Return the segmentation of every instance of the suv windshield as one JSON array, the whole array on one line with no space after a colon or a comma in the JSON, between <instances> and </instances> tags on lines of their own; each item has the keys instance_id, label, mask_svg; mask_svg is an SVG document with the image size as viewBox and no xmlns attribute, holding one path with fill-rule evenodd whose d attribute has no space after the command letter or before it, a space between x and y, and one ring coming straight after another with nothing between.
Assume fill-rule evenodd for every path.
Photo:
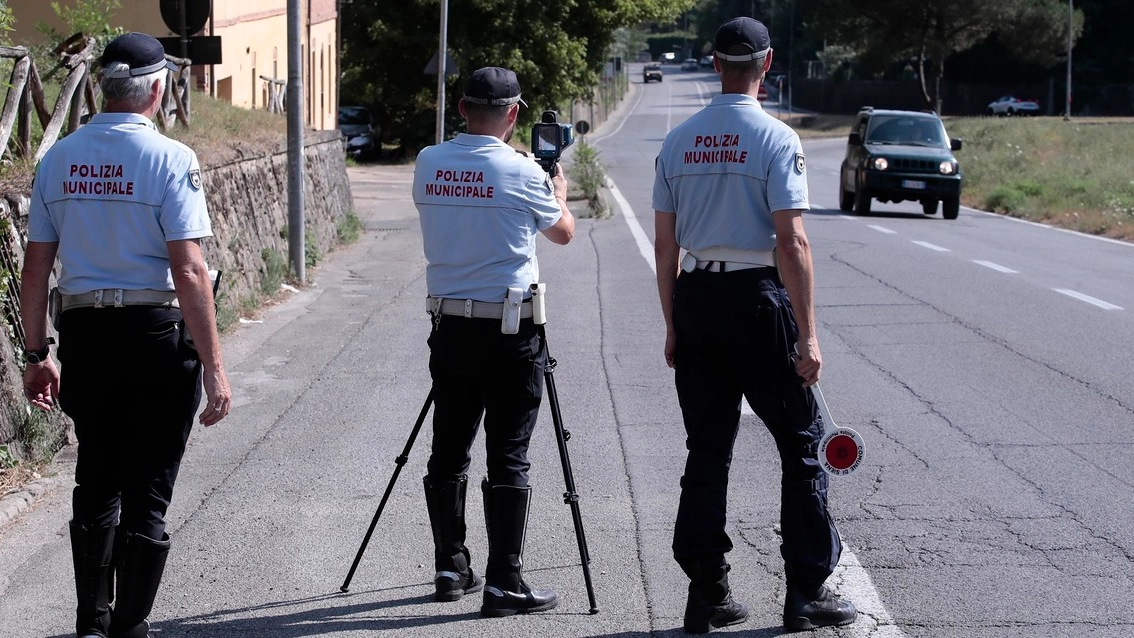
<instances>
[{"instance_id":1,"label":"suv windshield","mask_svg":"<svg viewBox=\"0 0 1134 638\"><path fill-rule=\"evenodd\" d=\"M349 125L369 125L371 121L370 113L368 109L364 107L340 107L338 111L338 120L340 125L346 124Z\"/></svg>"},{"instance_id":2,"label":"suv windshield","mask_svg":"<svg viewBox=\"0 0 1134 638\"><path fill-rule=\"evenodd\" d=\"M871 119L870 126L866 136L865 143L872 144L912 145L922 146L949 147L942 126L936 119L921 117L899 116L883 116L879 115Z\"/></svg>"}]
</instances>

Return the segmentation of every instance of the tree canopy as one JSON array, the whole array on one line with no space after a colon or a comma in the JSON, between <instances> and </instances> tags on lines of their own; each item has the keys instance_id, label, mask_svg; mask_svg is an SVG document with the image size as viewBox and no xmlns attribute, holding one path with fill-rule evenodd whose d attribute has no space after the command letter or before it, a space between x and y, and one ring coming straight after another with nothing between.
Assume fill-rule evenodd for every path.
<instances>
[{"instance_id":1,"label":"tree canopy","mask_svg":"<svg viewBox=\"0 0 1134 638\"><path fill-rule=\"evenodd\" d=\"M690 7L695 0L563 0L555 3L538 0L454 0L449 2L447 48L458 66L458 74L446 79L446 131L459 130L461 122L455 106L465 79L471 71L484 66L504 66L516 71L529 109L522 109L519 126L526 127L537 120L544 109L555 108L566 100L588 96L597 83L610 51L619 44L618 29L650 20L667 21ZM375 2L368 0L342 0L342 101L371 107L385 138L398 140L406 152L413 153L433 141L437 76L423 73L427 62L439 50L440 0L410 0Z\"/></svg>"},{"instance_id":2,"label":"tree canopy","mask_svg":"<svg viewBox=\"0 0 1134 638\"><path fill-rule=\"evenodd\" d=\"M1019 62L1049 65L1066 55L1067 15L1065 0L951 0L945 3L938 0L811 0L815 25L818 29L857 50L859 63L879 71L894 61L916 59L926 105L940 111L939 81L944 77L946 60L953 54L965 51L995 34ZM1075 38L1082 31L1083 13L1077 10L1073 24Z\"/></svg>"}]
</instances>

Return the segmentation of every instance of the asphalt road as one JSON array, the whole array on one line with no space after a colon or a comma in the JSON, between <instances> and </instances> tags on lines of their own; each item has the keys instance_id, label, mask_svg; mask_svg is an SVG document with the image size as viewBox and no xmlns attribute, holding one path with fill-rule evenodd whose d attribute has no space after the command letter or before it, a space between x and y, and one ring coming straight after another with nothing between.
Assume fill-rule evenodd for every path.
<instances>
[{"instance_id":1,"label":"asphalt road","mask_svg":"<svg viewBox=\"0 0 1134 638\"><path fill-rule=\"evenodd\" d=\"M338 592L428 390L424 266L406 166L351 169L356 208L368 227L360 242L330 257L314 271L316 283L225 338L225 350L238 403L218 427L194 431L170 515L174 547L153 619L160 636L610 636L628 638L679 635L686 582L668 550L685 449L671 372L662 359L663 335L650 257L652 162L665 132L702 106L716 89L713 74L671 70L662 84L640 85L640 70L618 115L591 134L612 179L617 216L581 222L569 247L540 242L540 263L548 288L550 349L560 365L555 373L591 555L600 614L590 615L547 406L532 449L534 498L525 562L528 581L561 592L555 612L509 619L479 619L477 597L446 605L431 602L431 539L420 486L430 435L423 428L348 593ZM1134 540L1132 438L1134 399L1132 328L1134 247L964 209L956 222L923 216L917 204L876 205L876 215L858 219L835 210L841 140L805 142L814 210L806 218L816 263L823 388L838 423L857 429L868 445L864 468L834 482L831 501L847 550L833 583L866 612L857 624L815 636L982 638L1124 637L1134 633ZM0 535L0 636L68 636L74 607L68 539L68 465L62 462L58 487ZM749 622L721 633L758 637L778 636L783 590L778 544L778 464L769 434L748 414L738 438L730 494L734 594L752 607ZM486 549L480 500L470 492L469 540L475 566L482 566ZM473 468L483 468L483 447L478 442Z\"/></svg>"}]
</instances>

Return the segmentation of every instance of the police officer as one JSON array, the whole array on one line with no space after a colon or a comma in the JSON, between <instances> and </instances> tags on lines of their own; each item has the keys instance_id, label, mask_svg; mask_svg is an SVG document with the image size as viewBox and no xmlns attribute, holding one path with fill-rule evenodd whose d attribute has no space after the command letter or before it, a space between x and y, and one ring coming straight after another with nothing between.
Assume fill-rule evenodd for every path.
<instances>
[{"instance_id":1,"label":"police officer","mask_svg":"<svg viewBox=\"0 0 1134 638\"><path fill-rule=\"evenodd\" d=\"M458 109L467 122L467 133L421 151L416 160L413 194L420 217L427 268L428 310L432 319L429 366L433 382L434 412L432 450L424 483L435 548L435 600L453 601L481 589L483 580L473 572L465 539L465 501L470 452L483 413L487 455L487 477L482 483L489 544L481 615L492 617L547 610L557 606L557 593L531 588L521 576L522 557L530 500L528 448L542 397L546 348L533 321L529 287L540 279L534 244L539 232L556 244L567 244L573 236L575 221L566 204L567 184L558 165L553 180L534 161L509 147L522 101L519 82L513 70L489 66L476 71L468 78Z\"/></svg>"},{"instance_id":2,"label":"police officer","mask_svg":"<svg viewBox=\"0 0 1134 638\"><path fill-rule=\"evenodd\" d=\"M151 120L161 104L168 67L161 43L147 34L127 33L108 43L100 60L104 111L50 149L39 165L33 187L20 299L27 348L24 381L25 397L37 408L51 411L57 404L72 419L79 444L70 528L77 598L77 635L81 637L142 638L150 637L148 619L171 546L164 519L201 395L202 376L207 403L199 418L204 426L215 424L228 414L231 400L216 329L212 291L199 240L212 235L197 158L191 149L158 133ZM48 282L56 256L60 262L58 324L62 378L50 355L47 326Z\"/></svg>"},{"instance_id":3,"label":"police officer","mask_svg":"<svg viewBox=\"0 0 1134 638\"><path fill-rule=\"evenodd\" d=\"M815 325L812 260L801 214L809 208L804 157L799 139L789 127L762 111L756 95L773 57L766 26L753 18L739 17L722 24L715 36L714 68L721 78L722 94L667 135L657 160L653 197L655 211L657 280L666 328L665 358L675 370L675 381L686 430L688 453L673 541L674 557L691 580L683 626L693 634L745 621L749 610L731 598L725 554L733 548L725 529L728 475L743 397L770 430L782 460L781 525L787 587L783 621L788 631L851 623L857 612L851 603L842 601L823 585L840 558L840 540L827 508L827 479L817 460L817 448L824 427L808 387L819 379L821 360ZM681 248L688 252L678 266Z\"/></svg>"}]
</instances>

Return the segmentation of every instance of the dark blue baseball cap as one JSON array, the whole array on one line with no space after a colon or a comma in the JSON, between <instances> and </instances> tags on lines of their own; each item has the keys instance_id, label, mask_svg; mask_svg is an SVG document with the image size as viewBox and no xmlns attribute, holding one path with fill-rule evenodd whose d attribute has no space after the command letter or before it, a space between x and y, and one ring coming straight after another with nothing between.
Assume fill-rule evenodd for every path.
<instances>
[{"instance_id":1,"label":"dark blue baseball cap","mask_svg":"<svg viewBox=\"0 0 1134 638\"><path fill-rule=\"evenodd\" d=\"M499 106L522 103L526 108L527 104L521 98L521 91L517 76L512 70L499 67L484 67L473 72L466 82L464 90L464 100L470 103L484 105Z\"/></svg>"},{"instance_id":2,"label":"dark blue baseball cap","mask_svg":"<svg viewBox=\"0 0 1134 638\"><path fill-rule=\"evenodd\" d=\"M763 58L771 48L771 43L768 31L764 24L759 21L749 17L738 17L730 20L721 25L716 32L714 49L716 57L725 60L735 62L745 62Z\"/></svg>"},{"instance_id":3,"label":"dark blue baseball cap","mask_svg":"<svg viewBox=\"0 0 1134 638\"><path fill-rule=\"evenodd\" d=\"M145 33L130 32L116 38L107 44L101 57L101 63L104 69L111 63L125 63L129 68L110 73L104 72L104 77L113 78L126 78L147 75L166 68L177 72L177 65L166 59L163 45L155 38Z\"/></svg>"}]
</instances>

